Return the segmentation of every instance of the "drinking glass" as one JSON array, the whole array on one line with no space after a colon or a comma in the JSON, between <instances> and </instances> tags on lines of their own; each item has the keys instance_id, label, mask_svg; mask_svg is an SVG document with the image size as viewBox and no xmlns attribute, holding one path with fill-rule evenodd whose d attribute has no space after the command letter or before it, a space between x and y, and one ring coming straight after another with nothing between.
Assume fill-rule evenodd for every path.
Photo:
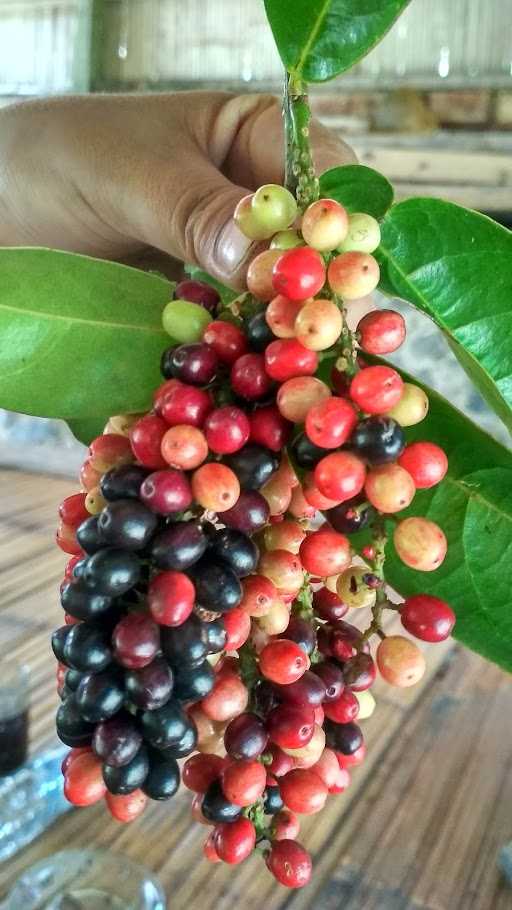
<instances>
[{"instance_id":1,"label":"drinking glass","mask_svg":"<svg viewBox=\"0 0 512 910\"><path fill-rule=\"evenodd\" d=\"M20 767L26 760L28 749L29 704L29 677L28 668L16 661L3 658L0 662L0 776L6 775Z\"/></svg>"}]
</instances>

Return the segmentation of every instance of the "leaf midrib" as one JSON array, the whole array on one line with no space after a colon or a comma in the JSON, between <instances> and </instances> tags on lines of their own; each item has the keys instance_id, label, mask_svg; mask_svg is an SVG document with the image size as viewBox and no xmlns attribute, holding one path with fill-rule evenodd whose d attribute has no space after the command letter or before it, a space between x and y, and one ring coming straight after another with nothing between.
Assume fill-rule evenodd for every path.
<instances>
[{"instance_id":1,"label":"leaf midrib","mask_svg":"<svg viewBox=\"0 0 512 910\"><path fill-rule=\"evenodd\" d=\"M297 64L292 71L293 75L297 76L301 75L308 56L315 41L324 22L331 4L331 0L325 0L324 4L316 21L311 30L310 35L302 51Z\"/></svg>"},{"instance_id":2,"label":"leaf midrib","mask_svg":"<svg viewBox=\"0 0 512 910\"><path fill-rule=\"evenodd\" d=\"M32 310L0 303L0 311L3 310L16 313L22 315L34 316L36 318L67 322L65 323L81 324L91 326L97 326L104 329L117 328L132 331L138 331L147 332L155 334L165 334L163 328L150 326L136 323L117 322L102 320L87 319L79 317L53 314L43 311Z\"/></svg>"}]
</instances>

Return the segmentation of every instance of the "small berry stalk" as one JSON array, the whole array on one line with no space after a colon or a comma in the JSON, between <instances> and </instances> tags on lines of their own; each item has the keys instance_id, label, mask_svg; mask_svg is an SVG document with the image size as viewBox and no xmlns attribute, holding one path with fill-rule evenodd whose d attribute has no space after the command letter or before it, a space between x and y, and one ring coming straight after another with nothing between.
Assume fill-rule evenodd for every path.
<instances>
[{"instance_id":1,"label":"small berry stalk","mask_svg":"<svg viewBox=\"0 0 512 910\"><path fill-rule=\"evenodd\" d=\"M405 323L398 313L381 309L363 317L354 335L345 321L353 301L376 289L380 272L373 254L380 237L378 222L366 213L349 214L335 199L306 201L311 184L296 177L304 214L287 188L268 184L240 202L234 218L248 238L270 243L249 265L246 295L233 306L223 310L216 290L198 281L182 281L163 313L163 325L175 341L162 355L162 379L148 414L114 416L91 446L80 475L81 490L61 503L57 543L70 557L60 591L65 623L53 635L60 698L56 730L71 750L63 765L66 795L74 805L85 806L104 799L109 812L121 822L133 821L151 800L172 799L181 782L192 792L193 819L212 828L203 848L208 861L239 864L257 848L275 879L289 888L303 887L311 877L311 858L297 840L301 816L320 812L329 795L345 792L353 769L365 758L363 724L376 707L371 690L378 671L388 684L404 688L419 681L426 659L415 641L436 642L448 638L456 620L448 604L424 593L397 605L389 603L385 575L385 548L392 545L405 565L427 573L436 569L446 556L446 539L440 527L420 516L400 518L417 491L441 482L448 468L444 451L428 441L407 444L406 431L426 415L429 402L421 389L405 383L393 367L363 364L364 355L392 353L405 341ZM383 620L387 608L398 610L406 634L386 636ZM371 537L359 552L351 543L352 534L367 528ZM330 377L325 379L325 361L333 363ZM392 540L386 538L393 517Z\"/></svg>"}]
</instances>

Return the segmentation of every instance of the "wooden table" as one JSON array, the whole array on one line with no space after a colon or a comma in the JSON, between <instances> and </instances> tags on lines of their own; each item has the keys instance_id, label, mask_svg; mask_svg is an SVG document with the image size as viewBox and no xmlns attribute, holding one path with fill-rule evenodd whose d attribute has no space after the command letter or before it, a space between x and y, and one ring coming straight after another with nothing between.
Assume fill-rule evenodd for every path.
<instances>
[{"instance_id":1,"label":"wooden table","mask_svg":"<svg viewBox=\"0 0 512 910\"><path fill-rule=\"evenodd\" d=\"M471 653L448 645L429 650L429 674L422 687L401 694L382 684L378 689L378 708L371 720L364 722L369 748L367 762L354 773L352 786L343 796L330 798L325 812L304 822L301 839L314 852L316 872L313 884L302 892L286 892L275 884L256 855L236 870L207 864L200 858L205 829L189 820L189 793L183 792L171 804L154 805L132 826L118 825L100 807L68 812L30 846L0 867L0 897L4 895L20 873L31 864L56 850L94 846L108 848L146 864L158 874L168 893L168 910L227 910L241 905L246 910L307 910L511 910L512 894L496 868L497 850L512 837L512 733L512 687L508 676ZM38 750L55 742L53 728L55 667L48 643L50 630L60 624L57 590L64 560L52 541L57 503L74 488L70 481L0 469L0 569L3 573L0 600L0 633L3 651L30 664L32 683L32 750Z\"/></svg>"}]
</instances>

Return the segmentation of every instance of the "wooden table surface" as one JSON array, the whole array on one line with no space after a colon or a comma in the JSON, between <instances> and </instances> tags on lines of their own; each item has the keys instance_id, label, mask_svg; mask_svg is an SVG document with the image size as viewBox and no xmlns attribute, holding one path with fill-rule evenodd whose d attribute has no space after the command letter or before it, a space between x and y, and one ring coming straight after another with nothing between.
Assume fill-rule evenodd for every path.
<instances>
[{"instance_id":1,"label":"wooden table surface","mask_svg":"<svg viewBox=\"0 0 512 910\"><path fill-rule=\"evenodd\" d=\"M180 793L173 803L154 805L132 826L118 825L99 807L70 811L26 849L0 867L0 897L4 896L19 874L32 863L62 848L105 847L144 863L158 874L167 892L169 910L230 910L234 907L303 910L512 910L512 892L496 868L497 851L512 835L512 689L509 676L465 650L448 644L429 650L429 672L422 686L402 694L382 684L377 689L378 710L364 725L369 755L345 794L330 798L325 811L304 822L300 839L313 851L316 869L313 883L302 892L287 892L274 883L257 855L236 869L210 865L200 858L205 829L189 820L190 793ZM65 560L53 543L57 502L74 489L70 481L0 469L0 572L0 638L4 653L23 659L30 666L32 685L32 751L54 744L53 717L57 701L54 689L55 666L49 646L49 632L60 623L57 589Z\"/></svg>"}]
</instances>

